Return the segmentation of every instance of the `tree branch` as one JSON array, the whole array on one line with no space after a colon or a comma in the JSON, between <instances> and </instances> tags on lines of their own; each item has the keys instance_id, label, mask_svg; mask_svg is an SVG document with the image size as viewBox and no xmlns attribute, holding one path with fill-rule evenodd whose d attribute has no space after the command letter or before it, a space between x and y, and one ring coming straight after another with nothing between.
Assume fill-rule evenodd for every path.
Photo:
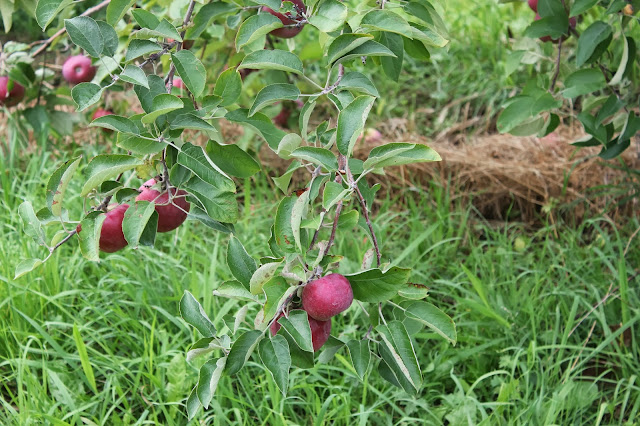
<instances>
[{"instance_id":1,"label":"tree branch","mask_svg":"<svg viewBox=\"0 0 640 426\"><path fill-rule=\"evenodd\" d=\"M189 23L191 19L195 5L195 0L191 0L188 7L185 17L183 21L183 28L184 28L180 34L181 39L184 39L186 32L186 27ZM176 71L175 64L172 63L169 72L165 80L165 84L167 88L167 93L171 93L171 90L173 86L173 77ZM177 49L176 51L181 51L183 42L178 42Z\"/></svg>"},{"instance_id":2,"label":"tree branch","mask_svg":"<svg viewBox=\"0 0 640 426\"><path fill-rule=\"evenodd\" d=\"M556 85L560 70L561 59L561 55L563 43L563 37L560 37L558 44L558 52L556 62L555 71L553 76L551 85L549 91L553 94Z\"/></svg>"},{"instance_id":3,"label":"tree branch","mask_svg":"<svg viewBox=\"0 0 640 426\"><path fill-rule=\"evenodd\" d=\"M330 238L326 247L323 254L323 257L327 255L330 249L334 242L338 223L339 219L343 206L343 200L340 200L336 206L336 212L334 217L334 221L332 227ZM338 183L342 183L343 178L340 171L347 169L347 160L345 156L339 153L338 162L338 171L336 175L335 182Z\"/></svg>"},{"instance_id":4,"label":"tree branch","mask_svg":"<svg viewBox=\"0 0 640 426\"><path fill-rule=\"evenodd\" d=\"M31 55L34 57L43 52L54 40L62 35L66 32L66 28L63 27L57 32L48 39L42 42L43 44ZM111 0L105 0L93 7L88 9L79 16L87 16L92 14L104 8L109 4Z\"/></svg>"}]
</instances>

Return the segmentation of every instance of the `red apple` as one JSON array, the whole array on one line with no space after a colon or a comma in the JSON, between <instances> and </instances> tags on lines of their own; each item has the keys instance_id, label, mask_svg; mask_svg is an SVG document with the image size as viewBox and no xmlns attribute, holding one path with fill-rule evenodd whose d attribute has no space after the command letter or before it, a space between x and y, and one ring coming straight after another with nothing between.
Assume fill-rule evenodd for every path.
<instances>
[{"instance_id":1,"label":"red apple","mask_svg":"<svg viewBox=\"0 0 640 426\"><path fill-rule=\"evenodd\" d=\"M76 55L68 58L64 63L62 69L62 75L66 81L72 84L76 84L84 82L88 82L92 80L96 74L97 68L93 66L90 58L82 55Z\"/></svg>"},{"instance_id":2,"label":"red apple","mask_svg":"<svg viewBox=\"0 0 640 426\"><path fill-rule=\"evenodd\" d=\"M190 209L190 203L187 202L185 196L188 194L182 190L176 191L175 187L168 191L161 192L153 188L156 182L154 178L143 184L139 189L141 192L136 198L137 201L150 201L156 204L155 209L158 214L158 224L157 228L158 232L168 232L173 230L180 226L187 218L187 213ZM170 202L169 197L170 192L175 195Z\"/></svg>"},{"instance_id":3,"label":"red apple","mask_svg":"<svg viewBox=\"0 0 640 426\"><path fill-rule=\"evenodd\" d=\"M123 235L122 225L125 213L129 206L128 204L121 204L106 213L106 217L102 225L99 243L100 250L104 252L111 253L118 251L127 246L128 243Z\"/></svg>"},{"instance_id":4,"label":"red apple","mask_svg":"<svg viewBox=\"0 0 640 426\"><path fill-rule=\"evenodd\" d=\"M186 90L186 86L181 78L177 77L173 79L173 86L180 89Z\"/></svg>"},{"instance_id":5,"label":"red apple","mask_svg":"<svg viewBox=\"0 0 640 426\"><path fill-rule=\"evenodd\" d=\"M9 79L6 75L0 78L0 105L4 105L8 107L17 105L20 101L24 98L25 88L16 81L12 80L13 86L10 91L6 90L9 84Z\"/></svg>"},{"instance_id":6,"label":"red apple","mask_svg":"<svg viewBox=\"0 0 640 426\"><path fill-rule=\"evenodd\" d=\"M531 9L535 12L537 13L538 0L528 0L528 4Z\"/></svg>"},{"instance_id":7,"label":"red apple","mask_svg":"<svg viewBox=\"0 0 640 426\"><path fill-rule=\"evenodd\" d=\"M370 144L374 144L380 142L382 139L382 135L377 129L369 128L368 128L358 137L357 141L358 143L362 141L363 135L365 143Z\"/></svg>"},{"instance_id":8,"label":"red apple","mask_svg":"<svg viewBox=\"0 0 640 426\"><path fill-rule=\"evenodd\" d=\"M273 123L280 127L287 129L288 127L288 120L291 114L291 111L287 107L283 105L281 110L280 113L273 118Z\"/></svg>"},{"instance_id":9,"label":"red apple","mask_svg":"<svg viewBox=\"0 0 640 426\"><path fill-rule=\"evenodd\" d=\"M314 352L319 350L324 345L330 336L331 328L331 320L325 321L318 321L310 316L308 317L312 339L312 344ZM276 320L271 324L270 329L271 334L274 335L278 332L282 325ZM282 312L278 317L278 319L284 315Z\"/></svg>"},{"instance_id":10,"label":"red apple","mask_svg":"<svg viewBox=\"0 0 640 426\"><path fill-rule=\"evenodd\" d=\"M301 32L304 24L296 27L285 27L279 28L270 32L273 36L281 38L290 38L294 37ZM295 20L291 19L293 17L290 11L284 14L275 11L267 7L263 7L262 10L267 12L275 16L280 19L284 26L293 25L297 23ZM301 17L300 13L306 13L306 7L302 0L290 0L294 5L297 12L296 16Z\"/></svg>"},{"instance_id":11,"label":"red apple","mask_svg":"<svg viewBox=\"0 0 640 426\"><path fill-rule=\"evenodd\" d=\"M313 318L320 321L326 321L349 308L353 300L353 292L349 281L343 276L339 274L331 274L306 284L301 295L303 309Z\"/></svg>"},{"instance_id":12,"label":"red apple","mask_svg":"<svg viewBox=\"0 0 640 426\"><path fill-rule=\"evenodd\" d=\"M102 108L98 108L93 114L92 116L92 120L94 120L101 117L114 114L112 111L106 110ZM113 130L105 128L101 128L103 132L109 134L113 133Z\"/></svg>"}]
</instances>

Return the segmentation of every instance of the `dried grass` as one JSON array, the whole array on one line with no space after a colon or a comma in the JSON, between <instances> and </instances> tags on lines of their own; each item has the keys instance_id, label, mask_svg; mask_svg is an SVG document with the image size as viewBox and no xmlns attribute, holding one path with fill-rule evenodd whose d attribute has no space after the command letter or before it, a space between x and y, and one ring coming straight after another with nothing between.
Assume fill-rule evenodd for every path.
<instances>
[{"instance_id":1,"label":"dried grass","mask_svg":"<svg viewBox=\"0 0 640 426\"><path fill-rule=\"evenodd\" d=\"M540 225L548 220L553 223L559 219L575 224L592 215L604 214L617 224L633 215L637 215L640 184L639 176L624 170L624 166L640 170L640 145L636 142L616 161L602 161L597 155L599 148L579 150L569 144L581 136L577 129L566 127L544 138L503 135L486 135L469 137L450 135L431 141L419 135L407 133L403 119L395 119L378 126L386 137L377 144L398 141L427 144L439 153L444 161L389 168L385 176L374 176L369 180L380 182L384 190L394 192L410 186L428 187L434 181L448 190L452 203L473 204L478 213L488 220L516 220L531 225ZM261 158L274 169L273 176L283 172L288 164L266 150L261 151ZM354 155L359 158L365 158L374 145L359 144ZM301 185L308 176L295 175L292 185ZM625 203L619 202L633 195L637 195Z\"/></svg>"}]
</instances>

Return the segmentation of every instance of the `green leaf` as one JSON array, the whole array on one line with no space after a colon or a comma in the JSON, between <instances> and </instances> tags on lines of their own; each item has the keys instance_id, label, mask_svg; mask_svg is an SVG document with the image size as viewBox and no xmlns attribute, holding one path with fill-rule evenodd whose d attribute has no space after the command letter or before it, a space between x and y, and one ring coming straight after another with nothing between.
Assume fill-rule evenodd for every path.
<instances>
[{"instance_id":1,"label":"green leaf","mask_svg":"<svg viewBox=\"0 0 640 426\"><path fill-rule=\"evenodd\" d=\"M157 95L153 99L152 108L151 112L143 116L141 120L143 124L151 124L160 116L185 107L182 101L179 97L165 93Z\"/></svg>"},{"instance_id":2,"label":"green leaf","mask_svg":"<svg viewBox=\"0 0 640 426\"><path fill-rule=\"evenodd\" d=\"M213 126L204 120L192 113L188 113L179 115L171 121L170 128L173 129L188 129L199 130L207 132L212 132L217 133L217 129Z\"/></svg>"},{"instance_id":3,"label":"green leaf","mask_svg":"<svg viewBox=\"0 0 640 426\"><path fill-rule=\"evenodd\" d=\"M565 89L562 94L567 99L573 98L599 90L606 86L606 81L604 76L601 71L593 68L583 69L574 72L565 79Z\"/></svg>"},{"instance_id":4,"label":"green leaf","mask_svg":"<svg viewBox=\"0 0 640 426\"><path fill-rule=\"evenodd\" d=\"M158 219L158 214L155 209L155 204L147 201L137 201L127 209L124 216L122 227L125 238L131 247L135 249L140 245L149 246L154 246Z\"/></svg>"},{"instance_id":5,"label":"green leaf","mask_svg":"<svg viewBox=\"0 0 640 426\"><path fill-rule=\"evenodd\" d=\"M156 15L146 10L140 8L132 9L132 15L138 24L143 28L155 29L160 23L160 20L156 16Z\"/></svg>"},{"instance_id":6,"label":"green leaf","mask_svg":"<svg viewBox=\"0 0 640 426\"><path fill-rule=\"evenodd\" d=\"M278 156L284 159L290 159L293 151L299 147L303 143L302 138L298 134L294 133L290 133L284 136L278 145L276 152Z\"/></svg>"},{"instance_id":7,"label":"green leaf","mask_svg":"<svg viewBox=\"0 0 640 426\"><path fill-rule=\"evenodd\" d=\"M274 227L276 242L283 251L287 253L296 253L295 239L291 224L291 219L294 206L298 198L294 195L293 196L285 197L280 203L276 212Z\"/></svg>"},{"instance_id":8,"label":"green leaf","mask_svg":"<svg viewBox=\"0 0 640 426\"><path fill-rule=\"evenodd\" d=\"M303 167L301 163L294 161L289 166L286 172L282 176L273 178L275 185L286 195L289 193L288 188L291 181L292 176L295 171L300 168Z\"/></svg>"},{"instance_id":9,"label":"green leaf","mask_svg":"<svg viewBox=\"0 0 640 426\"><path fill-rule=\"evenodd\" d=\"M136 2L136 0L111 0L107 7L106 12L106 20L110 25L114 26L123 18L126 13Z\"/></svg>"},{"instance_id":10,"label":"green leaf","mask_svg":"<svg viewBox=\"0 0 640 426\"><path fill-rule=\"evenodd\" d=\"M35 15L37 23L42 28L43 32L62 10L73 3L73 0L38 0L35 10ZM10 30L5 27L5 31L7 32Z\"/></svg>"},{"instance_id":11,"label":"green leaf","mask_svg":"<svg viewBox=\"0 0 640 426\"><path fill-rule=\"evenodd\" d=\"M226 261L232 274L239 282L243 284L246 289L250 289L250 283L252 275L256 272L257 266L254 259L248 254L243 246L238 239L233 236L229 240L226 257Z\"/></svg>"},{"instance_id":12,"label":"green leaf","mask_svg":"<svg viewBox=\"0 0 640 426\"><path fill-rule=\"evenodd\" d=\"M83 256L90 261L99 261L99 242L102 224L106 216L106 215L101 212L92 212L81 221L82 232L78 233L80 249Z\"/></svg>"},{"instance_id":13,"label":"green leaf","mask_svg":"<svg viewBox=\"0 0 640 426\"><path fill-rule=\"evenodd\" d=\"M145 139L145 138L133 135L118 134L117 146L125 150L130 151L135 154L143 155L154 154L162 151L167 145L165 142L160 142L156 140Z\"/></svg>"},{"instance_id":14,"label":"green leaf","mask_svg":"<svg viewBox=\"0 0 640 426\"><path fill-rule=\"evenodd\" d=\"M124 70L119 76L120 79L126 82L142 86L149 89L147 77L143 70L136 66L132 65L127 65Z\"/></svg>"},{"instance_id":15,"label":"green leaf","mask_svg":"<svg viewBox=\"0 0 640 426\"><path fill-rule=\"evenodd\" d=\"M184 83L191 93L196 97L200 97L204 91L206 80L206 70L204 66L196 56L189 50L183 49L171 55L174 64L178 74L182 79Z\"/></svg>"},{"instance_id":16,"label":"green leaf","mask_svg":"<svg viewBox=\"0 0 640 426\"><path fill-rule=\"evenodd\" d=\"M195 176L183 185L192 197L195 197L210 218L223 223L233 223L237 221L238 217L238 208L237 201L233 193L221 190L214 186L202 180L199 177Z\"/></svg>"},{"instance_id":17,"label":"green leaf","mask_svg":"<svg viewBox=\"0 0 640 426\"><path fill-rule=\"evenodd\" d=\"M72 88L71 93L72 98L76 104L78 111L83 111L92 105L100 101L103 89L101 86L91 83L87 82L83 82L76 85Z\"/></svg>"},{"instance_id":18,"label":"green leaf","mask_svg":"<svg viewBox=\"0 0 640 426\"><path fill-rule=\"evenodd\" d=\"M335 155L329 150L324 148L310 147L301 147L291 152L291 157L303 159L308 161L316 165L324 167L328 172L335 172L338 168L338 163Z\"/></svg>"},{"instance_id":19,"label":"green leaf","mask_svg":"<svg viewBox=\"0 0 640 426\"><path fill-rule=\"evenodd\" d=\"M143 164L140 159L127 155L113 154L108 155L104 154L94 157L88 164L85 171L85 177L86 181L82 189L81 194L83 197L89 194L90 191L98 186L105 181L114 178L121 173L134 168Z\"/></svg>"},{"instance_id":20,"label":"green leaf","mask_svg":"<svg viewBox=\"0 0 640 426\"><path fill-rule=\"evenodd\" d=\"M188 419L190 421L195 417L202 405L201 404L199 399L197 395L197 384L193 389L188 398L186 404Z\"/></svg>"},{"instance_id":21,"label":"green leaf","mask_svg":"<svg viewBox=\"0 0 640 426\"><path fill-rule=\"evenodd\" d=\"M329 210L336 204L350 193L350 189L346 189L340 184L336 182L327 182L324 189L323 196L323 200L322 205L325 210Z\"/></svg>"},{"instance_id":22,"label":"green leaf","mask_svg":"<svg viewBox=\"0 0 640 426\"><path fill-rule=\"evenodd\" d=\"M297 100L300 95L300 91L294 84L280 83L272 84L265 87L257 94L249 111L249 117L250 117L263 108L278 101L285 100Z\"/></svg>"},{"instance_id":23,"label":"green leaf","mask_svg":"<svg viewBox=\"0 0 640 426\"><path fill-rule=\"evenodd\" d=\"M209 157L201 147L187 143L182 146L182 148L178 155L178 163L190 170L203 181L224 192L236 192L235 184Z\"/></svg>"},{"instance_id":24,"label":"green leaf","mask_svg":"<svg viewBox=\"0 0 640 426\"><path fill-rule=\"evenodd\" d=\"M214 95L220 96L222 99L221 106L227 106L236 102L239 98L242 92L242 80L240 75L235 68L230 68L222 73L217 80L214 89Z\"/></svg>"},{"instance_id":25,"label":"green leaf","mask_svg":"<svg viewBox=\"0 0 640 426\"><path fill-rule=\"evenodd\" d=\"M407 143L389 143L372 149L367 159L364 163L364 168L368 169L423 162L441 161L440 157L436 151L424 145Z\"/></svg>"},{"instance_id":26,"label":"green leaf","mask_svg":"<svg viewBox=\"0 0 640 426\"><path fill-rule=\"evenodd\" d=\"M16 267L15 270L14 280L15 280L30 272L35 269L39 266L43 264L43 261L39 259L26 259L21 261Z\"/></svg>"},{"instance_id":27,"label":"green leaf","mask_svg":"<svg viewBox=\"0 0 640 426\"><path fill-rule=\"evenodd\" d=\"M393 267L384 272L379 269L372 269L346 276L350 283L353 290L354 298L363 302L369 302L373 303L384 302L395 296L407 283L412 270L397 267Z\"/></svg>"},{"instance_id":28,"label":"green leaf","mask_svg":"<svg viewBox=\"0 0 640 426\"><path fill-rule=\"evenodd\" d=\"M94 120L90 123L90 127L99 127L108 129L127 134L137 135L140 133L138 128L135 123L126 117L110 114L98 118Z\"/></svg>"},{"instance_id":29,"label":"green leaf","mask_svg":"<svg viewBox=\"0 0 640 426\"><path fill-rule=\"evenodd\" d=\"M404 51L404 46L403 37L400 35L392 33L381 33L377 40L395 54L395 57L381 57L380 61L382 65L384 73L391 79L397 82L403 67Z\"/></svg>"},{"instance_id":30,"label":"green leaf","mask_svg":"<svg viewBox=\"0 0 640 426\"><path fill-rule=\"evenodd\" d=\"M12 27L13 17L13 13L15 9L15 0L0 0L0 15L2 15L2 21L4 28L5 33L10 31Z\"/></svg>"},{"instance_id":31,"label":"green leaf","mask_svg":"<svg viewBox=\"0 0 640 426\"><path fill-rule=\"evenodd\" d=\"M18 213L23 222L23 232L34 239L38 244L46 246L46 240L44 230L40 221L37 217L32 205L29 201L24 201L18 208Z\"/></svg>"},{"instance_id":32,"label":"green leaf","mask_svg":"<svg viewBox=\"0 0 640 426\"><path fill-rule=\"evenodd\" d=\"M309 23L317 28L321 31L327 33L335 31L341 28L344 24L348 15L348 11L346 6L337 0L322 0L316 7L314 13L309 18Z\"/></svg>"},{"instance_id":33,"label":"green leaf","mask_svg":"<svg viewBox=\"0 0 640 426\"><path fill-rule=\"evenodd\" d=\"M636 56L630 57L630 51L635 51L635 44L634 40L630 37L625 37L624 39L623 50L618 68L615 74L609 82L609 85L617 85L621 83L622 79L626 73L628 67L634 60ZM632 46L634 46L632 50Z\"/></svg>"},{"instance_id":34,"label":"green leaf","mask_svg":"<svg viewBox=\"0 0 640 426\"><path fill-rule=\"evenodd\" d=\"M234 343L229 353L225 371L228 376L232 376L240 371L252 353L259 342L263 337L263 332L256 330L251 330L242 334Z\"/></svg>"},{"instance_id":35,"label":"green leaf","mask_svg":"<svg viewBox=\"0 0 640 426\"><path fill-rule=\"evenodd\" d=\"M217 1L203 5L195 15L193 21L193 25L188 28L184 39L191 40L199 38L202 33L209 27L212 20L218 16L237 10L238 6L234 4Z\"/></svg>"},{"instance_id":36,"label":"green leaf","mask_svg":"<svg viewBox=\"0 0 640 426\"><path fill-rule=\"evenodd\" d=\"M601 21L597 21L592 24L580 35L576 52L576 64L579 68L590 60L594 54L598 45L608 39L611 35L613 30L609 24Z\"/></svg>"},{"instance_id":37,"label":"green leaf","mask_svg":"<svg viewBox=\"0 0 640 426\"><path fill-rule=\"evenodd\" d=\"M263 285L263 292L266 297L266 302L264 303L262 321L260 325L256 320L256 328L262 329L266 327L278 312L278 310L287 297L291 296L298 289L294 286L290 286L282 276L275 276Z\"/></svg>"},{"instance_id":38,"label":"green leaf","mask_svg":"<svg viewBox=\"0 0 640 426\"><path fill-rule=\"evenodd\" d=\"M263 363L271 374L276 384L284 396L287 393L289 377L289 370L291 366L291 357L288 344L286 338L280 335L276 335L268 339L263 339L259 345L259 355Z\"/></svg>"},{"instance_id":39,"label":"green leaf","mask_svg":"<svg viewBox=\"0 0 640 426\"><path fill-rule=\"evenodd\" d=\"M51 176L47 184L46 195L47 205L53 214L55 216L59 217L62 212L62 204L67 187L80 162L81 156L69 160L58 168Z\"/></svg>"},{"instance_id":40,"label":"green leaf","mask_svg":"<svg viewBox=\"0 0 640 426\"><path fill-rule=\"evenodd\" d=\"M221 170L229 175L241 178L248 178L254 175L260 171L260 164L254 158L244 151L237 144L221 145L211 139L207 144L206 152L212 160Z\"/></svg>"},{"instance_id":41,"label":"green leaf","mask_svg":"<svg viewBox=\"0 0 640 426\"><path fill-rule=\"evenodd\" d=\"M377 89L371 80L365 75L361 73L357 72L349 72L344 75L340 82L338 86L339 89L344 89L353 91L359 93L376 97L381 97Z\"/></svg>"},{"instance_id":42,"label":"green leaf","mask_svg":"<svg viewBox=\"0 0 640 426\"><path fill-rule=\"evenodd\" d=\"M247 109L237 109L226 114L225 118L230 121L246 124L250 126L260 133L260 134L267 142L269 146L273 151L277 151L280 142L287 132L285 132L274 125L269 117L261 113L256 113L249 117Z\"/></svg>"},{"instance_id":43,"label":"green leaf","mask_svg":"<svg viewBox=\"0 0 640 426\"><path fill-rule=\"evenodd\" d=\"M406 314L412 318L416 319L447 340L453 345L455 345L457 340L457 336L455 324L451 318L445 313L430 303L422 301L415 301L406 306L405 309Z\"/></svg>"},{"instance_id":44,"label":"green leaf","mask_svg":"<svg viewBox=\"0 0 640 426\"><path fill-rule=\"evenodd\" d=\"M570 11L570 17L576 17L582 14L590 9L597 4L600 0L576 0L573 4Z\"/></svg>"},{"instance_id":45,"label":"green leaf","mask_svg":"<svg viewBox=\"0 0 640 426\"><path fill-rule=\"evenodd\" d=\"M65 20L65 27L72 42L86 51L91 56L97 58L101 56L104 48L104 43L101 31L99 26L95 20L87 16L77 16L73 18Z\"/></svg>"},{"instance_id":46,"label":"green leaf","mask_svg":"<svg viewBox=\"0 0 640 426\"><path fill-rule=\"evenodd\" d=\"M211 359L204 364L200 369L196 393L201 404L207 409L216 391L220 379L225 369L227 357L223 357L218 359Z\"/></svg>"},{"instance_id":47,"label":"green leaf","mask_svg":"<svg viewBox=\"0 0 640 426\"><path fill-rule=\"evenodd\" d=\"M345 34L342 34L332 41L327 50L328 63L331 64L351 51L369 41L373 39L373 36L369 34L358 34L349 33Z\"/></svg>"},{"instance_id":48,"label":"green leaf","mask_svg":"<svg viewBox=\"0 0 640 426\"><path fill-rule=\"evenodd\" d=\"M215 337L217 332L215 326L208 317L202 306L189 291L185 291L179 303L180 315L185 321L194 327L205 337Z\"/></svg>"},{"instance_id":49,"label":"green leaf","mask_svg":"<svg viewBox=\"0 0 640 426\"><path fill-rule=\"evenodd\" d=\"M250 281L250 292L255 295L262 293L263 287L265 283L266 283L274 277L277 270L282 262L270 262L262 265L252 274Z\"/></svg>"},{"instance_id":50,"label":"green leaf","mask_svg":"<svg viewBox=\"0 0 640 426\"><path fill-rule=\"evenodd\" d=\"M366 29L372 31L378 31L394 33L410 38L412 38L413 30L406 20L399 15L387 9L374 9L366 14L362 19L360 25Z\"/></svg>"},{"instance_id":51,"label":"green leaf","mask_svg":"<svg viewBox=\"0 0 640 426\"><path fill-rule=\"evenodd\" d=\"M259 50L251 53L246 56L238 67L238 69L258 69L277 70L302 75L303 73L303 65L301 60L293 53L283 50L276 49L272 50Z\"/></svg>"},{"instance_id":52,"label":"green leaf","mask_svg":"<svg viewBox=\"0 0 640 426\"><path fill-rule=\"evenodd\" d=\"M374 97L362 95L358 97L339 113L337 128L337 139L336 143L339 151L344 155L350 157L358 137L362 132L364 128L366 120L375 100Z\"/></svg>"},{"instance_id":53,"label":"green leaf","mask_svg":"<svg viewBox=\"0 0 640 426\"><path fill-rule=\"evenodd\" d=\"M132 33L130 37L139 39L160 38L172 38L178 41L182 41L182 39L176 28L167 20L163 19L155 28L151 29L147 28L143 28L139 30Z\"/></svg>"},{"instance_id":54,"label":"green leaf","mask_svg":"<svg viewBox=\"0 0 640 426\"><path fill-rule=\"evenodd\" d=\"M213 292L214 295L229 298L245 301L256 302L258 301L257 297L253 295L245 288L243 284L237 281L228 281L223 283L215 290Z\"/></svg>"},{"instance_id":55,"label":"green leaf","mask_svg":"<svg viewBox=\"0 0 640 426\"><path fill-rule=\"evenodd\" d=\"M156 43L149 40L142 40L132 39L129 44L125 56L125 62L129 62L141 56L162 51L162 47Z\"/></svg>"},{"instance_id":56,"label":"green leaf","mask_svg":"<svg viewBox=\"0 0 640 426\"><path fill-rule=\"evenodd\" d=\"M250 17L244 21L238 30L235 43L237 52L239 51L245 46L255 41L261 37L278 28L284 27L280 19L268 13L262 13Z\"/></svg>"},{"instance_id":57,"label":"green leaf","mask_svg":"<svg viewBox=\"0 0 640 426\"><path fill-rule=\"evenodd\" d=\"M380 343L381 353L383 358L397 376L401 376L409 382L416 392L419 390L422 383L422 378L420 368L411 339L405 328L403 323L399 321L389 321L386 325L382 324L375 328L383 342Z\"/></svg>"},{"instance_id":58,"label":"green leaf","mask_svg":"<svg viewBox=\"0 0 640 426\"><path fill-rule=\"evenodd\" d=\"M299 348L306 352L313 352L312 338L307 313L303 310L297 309L289 312L288 319L287 317L283 317L278 320L281 325L283 330L288 334Z\"/></svg>"},{"instance_id":59,"label":"green leaf","mask_svg":"<svg viewBox=\"0 0 640 426\"><path fill-rule=\"evenodd\" d=\"M291 231L293 234L296 245L300 254L306 253L302 246L300 227L302 219L306 214L309 202L309 191L305 191L303 194L298 197L292 209L291 218Z\"/></svg>"},{"instance_id":60,"label":"green leaf","mask_svg":"<svg viewBox=\"0 0 640 426\"><path fill-rule=\"evenodd\" d=\"M352 339L346 345L348 349L352 364L359 378L363 380L369 366L371 355L368 339L358 340Z\"/></svg>"},{"instance_id":61,"label":"green leaf","mask_svg":"<svg viewBox=\"0 0 640 426\"><path fill-rule=\"evenodd\" d=\"M112 26L103 21L96 21L100 30L102 37L103 41L103 45L102 56L112 57L115 56L119 43L118 35Z\"/></svg>"}]
</instances>

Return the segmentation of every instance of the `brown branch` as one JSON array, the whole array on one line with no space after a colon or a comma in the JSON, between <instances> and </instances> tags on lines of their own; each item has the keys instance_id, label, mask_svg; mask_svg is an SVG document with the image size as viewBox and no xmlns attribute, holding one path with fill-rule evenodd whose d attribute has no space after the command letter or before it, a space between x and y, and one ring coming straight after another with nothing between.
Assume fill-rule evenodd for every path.
<instances>
[{"instance_id":1,"label":"brown branch","mask_svg":"<svg viewBox=\"0 0 640 426\"><path fill-rule=\"evenodd\" d=\"M373 245L376 253L377 264L378 268L381 264L381 254L378 243L376 235L373 229L365 199L362 194L354 179L353 175L348 167L346 168L347 174L348 184L352 186L356 194L358 199L364 216L371 235Z\"/></svg>"},{"instance_id":2,"label":"brown branch","mask_svg":"<svg viewBox=\"0 0 640 426\"><path fill-rule=\"evenodd\" d=\"M186 32L186 27L189 23L191 19L195 5L195 0L191 0L188 7L185 17L183 21L183 28L184 28L180 34L181 39L185 40L184 39ZM172 62L169 72L165 79L165 84L167 88L167 93L171 93L171 90L173 86L173 77L176 71L175 64ZM182 48L183 42L178 42L176 51L180 51Z\"/></svg>"},{"instance_id":3,"label":"brown branch","mask_svg":"<svg viewBox=\"0 0 640 426\"><path fill-rule=\"evenodd\" d=\"M66 28L63 27L57 32L48 39L44 41L42 45L33 53L32 58L43 52L54 40L62 35L66 32ZM105 0L97 5L88 9L79 16L87 16L92 14L104 8L109 4L111 0Z\"/></svg>"},{"instance_id":4,"label":"brown branch","mask_svg":"<svg viewBox=\"0 0 640 426\"><path fill-rule=\"evenodd\" d=\"M561 55L563 43L563 37L560 37L558 45L558 52L556 62L555 71L553 76L551 85L549 91L553 94L559 75L561 62Z\"/></svg>"},{"instance_id":5,"label":"brown branch","mask_svg":"<svg viewBox=\"0 0 640 426\"><path fill-rule=\"evenodd\" d=\"M343 64L339 64L338 75L336 80L332 85L325 88L320 94L326 94L330 93L337 88L341 81L344 75L345 71L344 65Z\"/></svg>"},{"instance_id":6,"label":"brown branch","mask_svg":"<svg viewBox=\"0 0 640 426\"><path fill-rule=\"evenodd\" d=\"M339 219L343 206L343 200L340 200L336 206L336 211L329 241L323 253L323 257L327 255L330 249L334 242L338 224ZM341 184L343 179L341 174L343 170L347 169L347 160L345 156L339 153L338 162L338 171L336 175L335 182Z\"/></svg>"}]
</instances>

